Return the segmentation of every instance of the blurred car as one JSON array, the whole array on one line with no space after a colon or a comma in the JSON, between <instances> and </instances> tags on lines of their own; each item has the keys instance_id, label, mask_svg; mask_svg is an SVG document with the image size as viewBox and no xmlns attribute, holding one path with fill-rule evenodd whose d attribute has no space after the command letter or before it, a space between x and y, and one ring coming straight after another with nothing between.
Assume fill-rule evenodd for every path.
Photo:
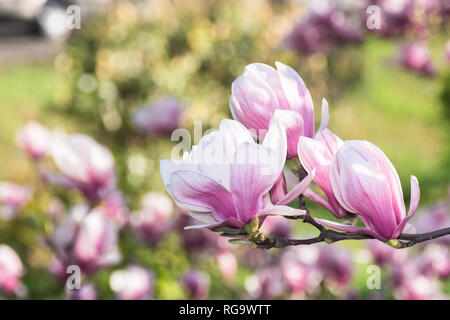
<instances>
[{"instance_id":1,"label":"blurred car","mask_svg":"<svg viewBox=\"0 0 450 320\"><path fill-rule=\"evenodd\" d=\"M56 40L66 40L71 33L71 29L67 27L67 23L68 15L72 12L67 12L67 8L72 5L77 5L80 9L80 19L82 20L94 16L104 10L107 5L117 0L0 0L0 16L20 19L29 22L37 22L40 30L46 37Z\"/></svg>"}]
</instances>

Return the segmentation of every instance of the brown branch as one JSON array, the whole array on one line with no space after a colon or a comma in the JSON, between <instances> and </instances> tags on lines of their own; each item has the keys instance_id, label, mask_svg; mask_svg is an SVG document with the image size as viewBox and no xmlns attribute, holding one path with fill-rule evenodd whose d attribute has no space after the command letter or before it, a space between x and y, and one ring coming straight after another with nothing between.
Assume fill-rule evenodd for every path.
<instances>
[{"instance_id":1,"label":"brown branch","mask_svg":"<svg viewBox=\"0 0 450 320\"><path fill-rule=\"evenodd\" d=\"M290 239L274 237L267 237L261 234L251 240L257 247L262 249L279 248L284 248L290 246L308 245L323 242L330 244L336 242L346 240L354 240L375 239L372 236L358 232L339 232L327 229L320 225L323 229L317 237L306 239ZM436 239L445 236L450 235L450 227L427 233L417 234L401 234L398 239L392 240L389 244L395 248L401 249L402 248L407 248L426 241Z\"/></svg>"}]
</instances>

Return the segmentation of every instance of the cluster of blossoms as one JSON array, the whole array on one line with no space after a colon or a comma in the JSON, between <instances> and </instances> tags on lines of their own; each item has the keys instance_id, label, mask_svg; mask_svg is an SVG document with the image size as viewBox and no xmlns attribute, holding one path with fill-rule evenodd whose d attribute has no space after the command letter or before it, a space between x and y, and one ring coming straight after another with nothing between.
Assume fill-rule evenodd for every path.
<instances>
[{"instance_id":1,"label":"cluster of blossoms","mask_svg":"<svg viewBox=\"0 0 450 320\"><path fill-rule=\"evenodd\" d=\"M358 215L366 228L325 220L317 220L323 225L340 230L364 233L382 241L398 238L406 224L416 211L420 196L417 178L411 175L411 198L409 212L406 211L400 179L393 165L380 149L368 141L352 140L344 141L328 129L329 115L326 99L322 104L322 117L320 126L315 132L313 103L309 92L301 77L291 68L277 61L276 69L264 64L256 63L247 66L243 74L233 82L229 108L235 120L222 119L219 130L204 136L199 143L183 156L182 160L162 160L160 166L162 178L167 191L180 206L186 208L191 216L203 222L188 228L207 228L231 234L254 234L263 223L266 217L271 215L296 216L304 214L304 210L292 208L286 205L301 194L323 206L340 219L347 217L349 213ZM300 165L308 174L288 192L283 171L287 159L298 158ZM323 192L326 199L315 193L309 186L313 180ZM254 138L262 138L262 144L255 142Z\"/></svg>"},{"instance_id":2,"label":"cluster of blossoms","mask_svg":"<svg viewBox=\"0 0 450 320\"><path fill-rule=\"evenodd\" d=\"M328 53L338 47L350 44L360 44L370 34L374 34L384 38L403 37L409 37L413 34L416 40L406 42L399 47L396 63L405 69L429 77L437 73L425 42L430 36L430 29L434 23L447 23L450 5L448 0L369 0L348 6L338 2L325 1L319 8L311 7L308 13L293 27L291 32L283 39L286 47L300 54ZM448 56L446 48L446 54L449 61Z\"/></svg>"}]
</instances>

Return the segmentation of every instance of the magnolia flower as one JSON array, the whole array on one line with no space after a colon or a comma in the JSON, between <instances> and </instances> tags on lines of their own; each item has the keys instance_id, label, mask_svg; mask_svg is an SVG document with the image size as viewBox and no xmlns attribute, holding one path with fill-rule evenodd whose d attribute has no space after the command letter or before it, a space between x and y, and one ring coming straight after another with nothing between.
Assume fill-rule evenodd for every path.
<instances>
[{"instance_id":1,"label":"magnolia flower","mask_svg":"<svg viewBox=\"0 0 450 320\"><path fill-rule=\"evenodd\" d=\"M330 181L330 171L331 165L336 153L344 143L339 137L334 135L329 129L325 128L320 130L313 139L306 137L301 137L298 143L298 155L304 169L309 173L315 170L314 181L324 193L328 201L326 201L312 190L309 188L305 191L304 195L310 199L326 208L338 218L342 218L346 216L346 211L339 203L334 195Z\"/></svg>"},{"instance_id":2,"label":"magnolia flower","mask_svg":"<svg viewBox=\"0 0 450 320\"><path fill-rule=\"evenodd\" d=\"M282 125L277 119L273 120L262 145L255 143L250 133L238 121L223 119L218 130L203 137L197 146L193 147L191 153L185 155L183 160L162 160L160 165L162 178L165 186L170 195L177 201L179 205L191 211L190 215L206 223L202 225L191 226L190 228L215 228L223 226L231 228L240 229L251 222L254 217L263 218L268 215L297 215L304 211L284 206L305 190L312 179L312 174L295 187L283 198L273 205L267 195L282 172L286 157L286 136Z\"/></svg>"},{"instance_id":3,"label":"magnolia flower","mask_svg":"<svg viewBox=\"0 0 450 320\"><path fill-rule=\"evenodd\" d=\"M186 290L190 298L200 300L207 298L209 293L210 281L209 275L203 271L192 269L183 276L181 280L183 286Z\"/></svg>"},{"instance_id":4,"label":"magnolia flower","mask_svg":"<svg viewBox=\"0 0 450 320\"><path fill-rule=\"evenodd\" d=\"M30 122L22 129L17 133L16 140L17 145L24 151L33 159L37 160L43 157L47 154L51 138L51 133L47 129L37 122L34 121Z\"/></svg>"},{"instance_id":5,"label":"magnolia flower","mask_svg":"<svg viewBox=\"0 0 450 320\"><path fill-rule=\"evenodd\" d=\"M87 273L95 273L99 268L110 266L121 261L121 256L118 247L117 231L114 227L112 223L105 214L101 211L95 209L87 214L79 224L74 244L74 258L78 265Z\"/></svg>"},{"instance_id":6,"label":"magnolia flower","mask_svg":"<svg viewBox=\"0 0 450 320\"><path fill-rule=\"evenodd\" d=\"M141 267L137 266L130 266L125 270L121 270L115 271L111 274L110 279L110 286L112 290L116 293L118 298L122 300L142 300L151 298L153 283L153 277L152 273Z\"/></svg>"},{"instance_id":7,"label":"magnolia flower","mask_svg":"<svg viewBox=\"0 0 450 320\"><path fill-rule=\"evenodd\" d=\"M277 70L268 65L260 63L254 63L246 66L244 73L233 82L229 104L233 118L251 130L254 135L264 136L274 115L282 122L286 129L287 141L287 158L294 158L297 154L297 143L300 136L314 137L314 111L311 96L301 77L292 68L279 62L275 62Z\"/></svg>"},{"instance_id":8,"label":"magnolia flower","mask_svg":"<svg viewBox=\"0 0 450 320\"><path fill-rule=\"evenodd\" d=\"M134 112L132 121L136 127L140 130L150 134L170 134L174 130L178 128L181 118L182 112L182 108L179 101L173 98L164 98L157 101L148 106L144 106L139 108Z\"/></svg>"},{"instance_id":9,"label":"magnolia flower","mask_svg":"<svg viewBox=\"0 0 450 320\"><path fill-rule=\"evenodd\" d=\"M0 247L0 289L7 293L13 293L17 292L20 287L20 279L23 273L23 266L21 261L19 257L13 249L6 245L2 244Z\"/></svg>"},{"instance_id":10,"label":"magnolia flower","mask_svg":"<svg viewBox=\"0 0 450 320\"><path fill-rule=\"evenodd\" d=\"M398 238L405 225L415 212L418 206L420 195L419 185L416 177L411 175L411 198L409 211L407 215L403 198L403 194L398 174L390 161L380 149L368 141L353 140L345 143L336 154L331 166L330 175L330 180L334 194L340 205L348 211L357 214L365 224L366 228L358 227L322 220L324 224L340 230L351 231L359 231L373 236L382 241Z\"/></svg>"},{"instance_id":11,"label":"magnolia flower","mask_svg":"<svg viewBox=\"0 0 450 320\"><path fill-rule=\"evenodd\" d=\"M136 213L131 216L131 225L148 244L153 246L159 242L171 225L170 219L174 210L173 204L170 198L163 194L151 192L144 195L142 200L141 209Z\"/></svg>"},{"instance_id":12,"label":"magnolia flower","mask_svg":"<svg viewBox=\"0 0 450 320\"><path fill-rule=\"evenodd\" d=\"M72 134L74 135L56 138L52 143L50 147L50 153L53 158L58 169L62 172L63 176L51 174L47 174L47 179L51 182L62 185L66 187L79 189L89 201L96 201L104 196L114 188L116 184L116 176L114 166L114 159L110 151L90 137L83 134Z\"/></svg>"},{"instance_id":13,"label":"magnolia flower","mask_svg":"<svg viewBox=\"0 0 450 320\"><path fill-rule=\"evenodd\" d=\"M291 230L291 226L290 221L282 217L272 216L270 216L265 219L264 224L261 228L261 232L265 234L271 235L275 237L285 238L289 237Z\"/></svg>"},{"instance_id":14,"label":"magnolia flower","mask_svg":"<svg viewBox=\"0 0 450 320\"><path fill-rule=\"evenodd\" d=\"M420 42L413 42L407 44L403 46L399 49L399 63L402 67L406 69L429 77L434 75L436 71L432 62L430 53L426 45Z\"/></svg>"},{"instance_id":15,"label":"magnolia flower","mask_svg":"<svg viewBox=\"0 0 450 320\"><path fill-rule=\"evenodd\" d=\"M30 199L32 193L30 188L26 186L21 186L14 183L8 182L0 182L0 203L2 207L2 218L8 219L14 216L20 208L26 204Z\"/></svg>"},{"instance_id":16,"label":"magnolia flower","mask_svg":"<svg viewBox=\"0 0 450 320\"><path fill-rule=\"evenodd\" d=\"M420 214L415 217L412 221L412 223L415 227L418 233L422 233L431 232L435 230L445 228L450 226L450 203L447 199L420 210ZM436 242L440 242L445 244L450 245L450 235L448 235L435 240Z\"/></svg>"}]
</instances>

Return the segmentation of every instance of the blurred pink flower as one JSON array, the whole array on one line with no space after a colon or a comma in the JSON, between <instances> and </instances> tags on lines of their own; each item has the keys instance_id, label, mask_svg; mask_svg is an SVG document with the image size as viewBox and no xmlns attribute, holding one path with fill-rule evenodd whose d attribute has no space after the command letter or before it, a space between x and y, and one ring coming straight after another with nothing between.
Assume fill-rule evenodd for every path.
<instances>
[{"instance_id":1,"label":"blurred pink flower","mask_svg":"<svg viewBox=\"0 0 450 320\"><path fill-rule=\"evenodd\" d=\"M399 263L407 259L406 251L399 250L392 247L380 241L376 240L367 240L366 243L367 247L371 254L376 264L381 266L387 264L395 263Z\"/></svg>"},{"instance_id":2,"label":"blurred pink flower","mask_svg":"<svg viewBox=\"0 0 450 320\"><path fill-rule=\"evenodd\" d=\"M145 269L139 266L131 266L124 270L118 270L113 272L110 277L110 285L111 289L115 292L118 298L122 300L143 300L151 298L152 294L153 282L153 277L152 273Z\"/></svg>"},{"instance_id":3,"label":"blurred pink flower","mask_svg":"<svg viewBox=\"0 0 450 320\"><path fill-rule=\"evenodd\" d=\"M67 297L72 300L96 300L97 298L97 292L95 286L91 283L85 283L78 289L66 290Z\"/></svg>"},{"instance_id":4,"label":"blurred pink flower","mask_svg":"<svg viewBox=\"0 0 450 320\"><path fill-rule=\"evenodd\" d=\"M222 276L225 280L233 280L236 275L238 267L238 263L235 256L230 252L226 251L217 255L217 262L219 270Z\"/></svg>"},{"instance_id":5,"label":"blurred pink flower","mask_svg":"<svg viewBox=\"0 0 450 320\"><path fill-rule=\"evenodd\" d=\"M422 273L416 261L412 260L408 260L408 261L397 264L393 267L392 280L394 287L394 295L397 299L406 300L431 300L442 299L446 298L440 293L438 281L434 277Z\"/></svg>"},{"instance_id":6,"label":"blurred pink flower","mask_svg":"<svg viewBox=\"0 0 450 320\"><path fill-rule=\"evenodd\" d=\"M272 216L268 216L264 221L264 223L261 228L260 230L262 233L270 235L276 237L285 238L289 237L289 236L291 232L291 225L288 219L286 219L283 217Z\"/></svg>"},{"instance_id":7,"label":"blurred pink flower","mask_svg":"<svg viewBox=\"0 0 450 320\"><path fill-rule=\"evenodd\" d=\"M20 279L23 273L23 266L21 261L19 257L13 249L6 245L2 244L0 247L0 289L7 293L11 294L17 292L20 286Z\"/></svg>"},{"instance_id":8,"label":"blurred pink flower","mask_svg":"<svg viewBox=\"0 0 450 320\"><path fill-rule=\"evenodd\" d=\"M301 137L298 143L298 155L304 169L309 173L315 169L314 181L324 193L327 199L327 202L319 195L314 192L311 188L308 188L304 194L310 199L326 208L338 218L342 218L346 216L346 211L339 203L334 195L330 180L330 173L331 165L336 154L340 147L344 146L344 141L334 134L329 129L325 128L320 130L313 139L306 137Z\"/></svg>"},{"instance_id":9,"label":"blurred pink flower","mask_svg":"<svg viewBox=\"0 0 450 320\"><path fill-rule=\"evenodd\" d=\"M33 159L37 160L43 157L47 154L50 143L51 137L51 133L47 129L37 122L33 121L30 122L22 129L17 133L16 140L17 145L24 151Z\"/></svg>"},{"instance_id":10,"label":"blurred pink flower","mask_svg":"<svg viewBox=\"0 0 450 320\"><path fill-rule=\"evenodd\" d=\"M100 205L101 210L105 212L106 216L112 221L120 228L124 227L128 222L130 213L126 204L124 196L122 192L116 190L106 196L103 201Z\"/></svg>"},{"instance_id":11,"label":"blurred pink flower","mask_svg":"<svg viewBox=\"0 0 450 320\"><path fill-rule=\"evenodd\" d=\"M406 212L400 180L396 171L392 164L386 156L378 147L367 141L352 140L346 142L338 151L331 166L330 177L333 192L340 205L348 211L357 214L365 224L366 228L357 227L324 220L320 220L327 226L346 231L357 231L369 234L382 241L397 238L406 224L416 211L420 198L420 191L417 177L411 176L411 195L410 208L407 215Z\"/></svg>"},{"instance_id":12,"label":"blurred pink flower","mask_svg":"<svg viewBox=\"0 0 450 320\"><path fill-rule=\"evenodd\" d=\"M311 96L304 82L295 70L284 64L276 62L277 70L268 65L260 63L254 63L246 66L244 73L233 82L229 104L234 119L240 122L250 130L254 136L263 137L269 128L269 124L274 116L282 122L286 129L287 143L287 158L294 158L297 154L297 144L300 136L314 137L314 111Z\"/></svg>"},{"instance_id":13,"label":"blurred pink flower","mask_svg":"<svg viewBox=\"0 0 450 320\"><path fill-rule=\"evenodd\" d=\"M257 299L266 300L280 298L284 293L285 288L282 273L278 266L274 266L268 267L259 270L252 275L246 278L245 283L245 287L249 295L250 299Z\"/></svg>"},{"instance_id":14,"label":"blurred pink flower","mask_svg":"<svg viewBox=\"0 0 450 320\"><path fill-rule=\"evenodd\" d=\"M192 269L184 274L182 278L181 277L181 282L183 286L187 292L189 297L192 299L200 300L205 299L208 297L210 285L210 280L209 275L205 272L196 269Z\"/></svg>"},{"instance_id":15,"label":"blurred pink flower","mask_svg":"<svg viewBox=\"0 0 450 320\"><path fill-rule=\"evenodd\" d=\"M118 238L117 231L112 223L102 211L94 209L83 218L78 227L74 245L74 257L76 262L84 272L89 273L93 273L101 268L113 265L121 261L121 257L118 246Z\"/></svg>"},{"instance_id":16,"label":"blurred pink flower","mask_svg":"<svg viewBox=\"0 0 450 320\"><path fill-rule=\"evenodd\" d=\"M267 195L281 174L286 158L286 140L285 131L281 123L277 119L273 119L262 145L255 143L252 137L245 127L237 121L225 119L220 123L220 129L203 137L197 146L193 147L191 153L185 155L182 160L162 160L160 166L161 173L164 184L167 190L180 206L192 211L191 216L206 224L191 226L186 228L216 228L224 226L234 229L241 229L255 217L263 218L268 215L298 215L301 210L284 206L304 191L312 180L312 174L306 178L283 198L273 205Z\"/></svg>"},{"instance_id":17,"label":"blurred pink flower","mask_svg":"<svg viewBox=\"0 0 450 320\"><path fill-rule=\"evenodd\" d=\"M31 188L27 186L21 186L17 184L10 182L0 182L0 203L2 207L2 219L8 219L14 216L20 208L24 206L30 199L32 194Z\"/></svg>"},{"instance_id":18,"label":"blurred pink flower","mask_svg":"<svg viewBox=\"0 0 450 320\"><path fill-rule=\"evenodd\" d=\"M350 253L346 250L342 248L332 245L326 246L320 249L319 257L317 262L317 266L323 273L326 279L331 280L341 286L347 286L351 279L353 272L353 268L352 261Z\"/></svg>"},{"instance_id":19,"label":"blurred pink flower","mask_svg":"<svg viewBox=\"0 0 450 320\"><path fill-rule=\"evenodd\" d=\"M424 251L422 253L420 261L423 272L427 274L436 274L443 279L447 279L450 275L450 251L448 246L441 243L430 243L425 245Z\"/></svg>"},{"instance_id":20,"label":"blurred pink flower","mask_svg":"<svg viewBox=\"0 0 450 320\"><path fill-rule=\"evenodd\" d=\"M312 54L318 52L330 52L333 48L353 43L360 43L363 38L363 29L359 24L352 21L352 18L345 14L344 11L332 5L328 5L320 10L312 10L294 26L292 30L283 41L285 46L289 49L293 50L300 54Z\"/></svg>"},{"instance_id":21,"label":"blurred pink flower","mask_svg":"<svg viewBox=\"0 0 450 320\"><path fill-rule=\"evenodd\" d=\"M116 175L114 165L114 159L110 151L90 137L83 134L73 134L73 135L55 138L50 147L50 153L54 160L56 165L63 175L47 174L46 179L53 183L59 184L65 187L79 189L85 196L89 200L94 202L103 197L113 190L116 185Z\"/></svg>"},{"instance_id":22,"label":"blurred pink flower","mask_svg":"<svg viewBox=\"0 0 450 320\"><path fill-rule=\"evenodd\" d=\"M159 100L153 103L148 106L144 106L136 109L132 117L132 120L136 128L149 134L170 134L174 130L178 128L182 114L182 108L181 103L177 99L168 97Z\"/></svg>"},{"instance_id":23,"label":"blurred pink flower","mask_svg":"<svg viewBox=\"0 0 450 320\"><path fill-rule=\"evenodd\" d=\"M399 52L399 64L404 68L422 75L430 77L434 75L436 71L432 62L431 58L430 53L426 45L420 42L412 42L404 45L400 47Z\"/></svg>"},{"instance_id":24,"label":"blurred pink flower","mask_svg":"<svg viewBox=\"0 0 450 320\"><path fill-rule=\"evenodd\" d=\"M143 196L140 210L130 216L131 225L143 239L146 243L152 246L156 245L162 238L171 226L171 218L173 215L174 207L170 198L163 194L153 192L149 192Z\"/></svg>"},{"instance_id":25,"label":"blurred pink flower","mask_svg":"<svg viewBox=\"0 0 450 320\"><path fill-rule=\"evenodd\" d=\"M421 233L432 232L432 231L448 227L450 227L450 202L447 200L445 200L420 210L419 214L412 220L412 224L416 227L417 232ZM450 235L433 240L439 242L450 245Z\"/></svg>"}]
</instances>

